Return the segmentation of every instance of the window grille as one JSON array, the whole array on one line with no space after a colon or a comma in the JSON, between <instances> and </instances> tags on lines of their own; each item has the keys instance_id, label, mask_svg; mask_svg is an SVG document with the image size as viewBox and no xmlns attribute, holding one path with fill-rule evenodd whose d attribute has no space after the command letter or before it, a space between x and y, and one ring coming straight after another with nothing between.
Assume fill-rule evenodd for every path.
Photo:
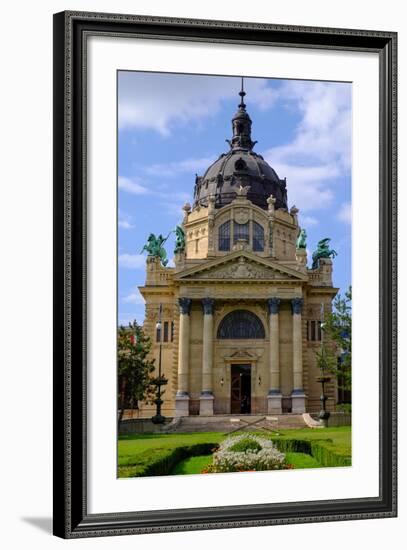
<instances>
[{"instance_id":1,"label":"window grille","mask_svg":"<svg viewBox=\"0 0 407 550\"><path fill-rule=\"evenodd\" d=\"M219 227L219 251L229 251L230 249L230 221L228 221L224 223Z\"/></svg>"},{"instance_id":2,"label":"window grille","mask_svg":"<svg viewBox=\"0 0 407 550\"><path fill-rule=\"evenodd\" d=\"M249 223L241 224L234 222L234 244L239 240L244 240L249 243Z\"/></svg>"},{"instance_id":3,"label":"window grille","mask_svg":"<svg viewBox=\"0 0 407 550\"><path fill-rule=\"evenodd\" d=\"M253 251L264 251L264 231L263 226L256 222L253 222Z\"/></svg>"},{"instance_id":4,"label":"window grille","mask_svg":"<svg viewBox=\"0 0 407 550\"><path fill-rule=\"evenodd\" d=\"M218 329L217 338L220 339L265 339L265 332L264 327L260 319L252 312L245 310L235 310L226 315L221 322Z\"/></svg>"}]
</instances>

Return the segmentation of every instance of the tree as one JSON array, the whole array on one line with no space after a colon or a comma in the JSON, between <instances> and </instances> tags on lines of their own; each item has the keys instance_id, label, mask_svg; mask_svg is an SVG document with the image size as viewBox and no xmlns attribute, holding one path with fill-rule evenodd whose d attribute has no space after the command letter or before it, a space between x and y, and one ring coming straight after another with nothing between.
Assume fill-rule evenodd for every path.
<instances>
[{"instance_id":1,"label":"tree","mask_svg":"<svg viewBox=\"0 0 407 550\"><path fill-rule=\"evenodd\" d=\"M156 379L151 376L155 369L154 360L148 358L151 348L151 340L144 333L142 328L135 321L127 327L120 326L118 330L117 350L118 356L118 425L122 420L125 408L133 409L137 409L139 401L147 401L152 399L155 391L155 385Z\"/></svg>"},{"instance_id":2,"label":"tree","mask_svg":"<svg viewBox=\"0 0 407 550\"><path fill-rule=\"evenodd\" d=\"M335 298L333 311L327 317L322 327L324 338L324 342L318 355L318 363L322 372L326 369L336 376L338 383L338 388L346 391L350 391L352 382L351 359L351 352L352 294L351 285L343 297L339 295Z\"/></svg>"}]
</instances>

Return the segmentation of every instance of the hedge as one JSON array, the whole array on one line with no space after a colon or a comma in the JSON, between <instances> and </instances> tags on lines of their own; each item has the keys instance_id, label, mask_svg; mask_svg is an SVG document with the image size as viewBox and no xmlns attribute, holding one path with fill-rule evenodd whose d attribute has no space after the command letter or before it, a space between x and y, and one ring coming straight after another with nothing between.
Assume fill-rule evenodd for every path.
<instances>
[{"instance_id":1,"label":"hedge","mask_svg":"<svg viewBox=\"0 0 407 550\"><path fill-rule=\"evenodd\" d=\"M299 452L308 454L315 458L323 467L351 466L351 458L348 453L348 450L337 445L334 446L332 440L328 439L314 440L284 439L273 438L273 441L281 452Z\"/></svg>"},{"instance_id":2,"label":"hedge","mask_svg":"<svg viewBox=\"0 0 407 550\"><path fill-rule=\"evenodd\" d=\"M164 475L169 475L177 463L186 458L194 456L207 455L211 454L214 448L218 447L218 443L202 443L189 446L185 446L166 449L151 449L137 455L133 458L133 462L123 466L119 466L119 477L163 476Z\"/></svg>"}]
</instances>

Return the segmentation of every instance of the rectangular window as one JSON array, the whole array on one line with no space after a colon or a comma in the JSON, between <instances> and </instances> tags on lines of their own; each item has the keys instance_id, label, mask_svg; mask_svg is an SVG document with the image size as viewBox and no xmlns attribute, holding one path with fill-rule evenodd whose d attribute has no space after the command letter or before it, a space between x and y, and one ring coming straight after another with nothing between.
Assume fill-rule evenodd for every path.
<instances>
[{"instance_id":1,"label":"rectangular window","mask_svg":"<svg viewBox=\"0 0 407 550\"><path fill-rule=\"evenodd\" d=\"M243 241L249 242L249 223L241 224L234 222L234 244L239 240L245 240Z\"/></svg>"},{"instance_id":2,"label":"rectangular window","mask_svg":"<svg viewBox=\"0 0 407 550\"><path fill-rule=\"evenodd\" d=\"M253 251L264 251L264 230L262 226L256 222L253 222Z\"/></svg>"},{"instance_id":3,"label":"rectangular window","mask_svg":"<svg viewBox=\"0 0 407 550\"><path fill-rule=\"evenodd\" d=\"M169 325L167 321L165 321L164 324L164 329L163 340L164 342L168 342L168 338L169 330L168 332L169 326Z\"/></svg>"},{"instance_id":4,"label":"rectangular window","mask_svg":"<svg viewBox=\"0 0 407 550\"><path fill-rule=\"evenodd\" d=\"M171 330L170 337L172 343L174 340L174 321L172 321L171 324Z\"/></svg>"},{"instance_id":5,"label":"rectangular window","mask_svg":"<svg viewBox=\"0 0 407 550\"><path fill-rule=\"evenodd\" d=\"M315 329L315 321L311 321L311 333L310 337L311 341L315 341L316 340Z\"/></svg>"},{"instance_id":6,"label":"rectangular window","mask_svg":"<svg viewBox=\"0 0 407 550\"><path fill-rule=\"evenodd\" d=\"M158 328L156 330L156 342L160 342L161 340L161 330L162 329Z\"/></svg>"},{"instance_id":7,"label":"rectangular window","mask_svg":"<svg viewBox=\"0 0 407 550\"><path fill-rule=\"evenodd\" d=\"M321 341L321 321L317 320L312 320L307 322L307 328L308 340L311 341Z\"/></svg>"},{"instance_id":8,"label":"rectangular window","mask_svg":"<svg viewBox=\"0 0 407 550\"><path fill-rule=\"evenodd\" d=\"M224 223L219 227L219 251L229 251L230 249L230 221L228 221Z\"/></svg>"}]
</instances>

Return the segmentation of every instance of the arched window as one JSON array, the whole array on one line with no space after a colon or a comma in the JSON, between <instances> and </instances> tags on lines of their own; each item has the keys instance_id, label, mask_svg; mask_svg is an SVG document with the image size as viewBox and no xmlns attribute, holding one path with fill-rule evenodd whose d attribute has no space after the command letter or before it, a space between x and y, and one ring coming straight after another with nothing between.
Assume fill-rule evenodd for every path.
<instances>
[{"instance_id":1,"label":"arched window","mask_svg":"<svg viewBox=\"0 0 407 550\"><path fill-rule=\"evenodd\" d=\"M265 332L264 327L260 319L252 312L245 310L235 310L226 315L222 320L218 328L217 335L217 339L265 339Z\"/></svg>"},{"instance_id":2,"label":"arched window","mask_svg":"<svg viewBox=\"0 0 407 550\"><path fill-rule=\"evenodd\" d=\"M254 221L253 222L253 251L264 251L264 230L263 226L258 223Z\"/></svg>"},{"instance_id":3,"label":"arched window","mask_svg":"<svg viewBox=\"0 0 407 550\"><path fill-rule=\"evenodd\" d=\"M230 249L230 221L228 221L224 223L219 227L219 251L229 251Z\"/></svg>"},{"instance_id":4,"label":"arched window","mask_svg":"<svg viewBox=\"0 0 407 550\"><path fill-rule=\"evenodd\" d=\"M234 244L239 240L243 240L247 242L249 242L249 223L241 224L234 222Z\"/></svg>"}]
</instances>

